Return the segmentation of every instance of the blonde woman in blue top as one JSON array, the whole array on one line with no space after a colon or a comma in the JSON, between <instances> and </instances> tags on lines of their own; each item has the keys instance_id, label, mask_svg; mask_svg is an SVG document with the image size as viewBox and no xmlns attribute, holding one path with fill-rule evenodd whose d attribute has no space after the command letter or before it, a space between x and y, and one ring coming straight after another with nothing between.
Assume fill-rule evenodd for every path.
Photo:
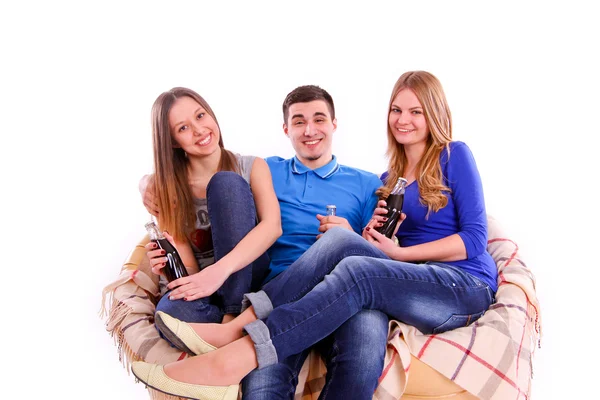
<instances>
[{"instance_id":1,"label":"blonde woman in blue top","mask_svg":"<svg viewBox=\"0 0 600 400\"><path fill-rule=\"evenodd\" d=\"M331 235L337 235L336 250L347 248L361 253L338 260L328 257L332 250L323 251L317 243L297 261L316 266L320 272L326 263L330 271L323 274L314 288L286 286L285 295L297 290L298 300L280 305L277 300L279 293L246 295L253 305L224 327L220 335L207 335L200 324L187 324L171 318L166 326L187 345L198 348L207 342L219 349L162 367L144 363L133 363L134 375L150 386L167 393L199 399L209 399L207 393L218 393L218 399L233 399L238 382L254 368L262 368L301 351L327 336L355 314L365 309L379 310L426 333L438 333L473 323L490 307L497 287L497 269L487 250L487 220L481 182L472 154L464 143L452 141L451 116L441 84L433 74L422 71L412 71L401 75L391 95L388 122L388 154L390 161L380 194L385 198L400 175L408 180L403 211L405 215L398 228L399 245L373 229L382 223L385 209L378 207L362 236L337 228L327 231L320 241ZM221 338L233 336L238 339L228 343Z\"/></svg>"}]
</instances>

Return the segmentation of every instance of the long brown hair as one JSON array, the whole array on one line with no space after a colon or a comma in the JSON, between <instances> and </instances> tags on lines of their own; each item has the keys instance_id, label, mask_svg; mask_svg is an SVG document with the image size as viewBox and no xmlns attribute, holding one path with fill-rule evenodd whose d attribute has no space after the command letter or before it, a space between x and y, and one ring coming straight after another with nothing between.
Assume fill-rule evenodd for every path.
<instances>
[{"instance_id":1,"label":"long brown hair","mask_svg":"<svg viewBox=\"0 0 600 400\"><path fill-rule=\"evenodd\" d=\"M439 161L441 152L445 149L450 156L449 144L452 140L452 120L450 110L440 81L431 73L424 71L410 71L401 75L393 89L389 104L388 114L396 95L403 89L411 89L421 104L429 131L424 154L416 165L415 173L418 184L421 204L428 207L427 217L433 211L437 211L446 206L448 201L443 192L451 191L443 182L442 169ZM388 122L387 134L388 140L388 148L386 154L389 160L388 169L389 174L385 183L377 192L380 197L387 198L398 178L405 175L407 164L407 159L404 146L396 141Z\"/></svg>"},{"instance_id":2,"label":"long brown hair","mask_svg":"<svg viewBox=\"0 0 600 400\"><path fill-rule=\"evenodd\" d=\"M188 169L189 161L183 149L173 147L174 142L172 138L169 120L169 112L177 99L187 96L199 103L214 120L221 131L218 122L214 113L208 103L197 93L192 90L181 87L177 87L159 95L152 107L151 119L153 138L154 168L154 184L159 213L159 223L161 230L167 231L179 242L189 237L195 226L195 210L192 192L188 180ZM221 150L221 155L217 171L233 171L239 173L235 156L224 148L222 133L218 143Z\"/></svg>"}]
</instances>

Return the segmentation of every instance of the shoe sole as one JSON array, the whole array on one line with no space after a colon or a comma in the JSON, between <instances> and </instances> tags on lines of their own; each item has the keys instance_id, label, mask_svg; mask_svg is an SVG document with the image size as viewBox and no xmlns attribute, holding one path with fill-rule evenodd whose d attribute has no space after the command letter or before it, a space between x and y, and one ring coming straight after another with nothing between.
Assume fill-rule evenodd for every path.
<instances>
[{"instance_id":1,"label":"shoe sole","mask_svg":"<svg viewBox=\"0 0 600 400\"><path fill-rule=\"evenodd\" d=\"M171 331L165 324L160 316L156 314L155 319L155 324L163 335L167 338L167 340L173 344L174 346L192 356L196 356L197 354L187 347L184 342Z\"/></svg>"},{"instance_id":2,"label":"shoe sole","mask_svg":"<svg viewBox=\"0 0 600 400\"><path fill-rule=\"evenodd\" d=\"M138 381L138 382L142 382L147 387L145 388L150 388L153 390L166 394L166 395L178 397L186 399L194 400L198 400L197 398L193 397L189 397L172 393L164 391L151 385L147 383L135 374L135 373L132 368L131 373L132 371L132 373Z\"/></svg>"}]
</instances>

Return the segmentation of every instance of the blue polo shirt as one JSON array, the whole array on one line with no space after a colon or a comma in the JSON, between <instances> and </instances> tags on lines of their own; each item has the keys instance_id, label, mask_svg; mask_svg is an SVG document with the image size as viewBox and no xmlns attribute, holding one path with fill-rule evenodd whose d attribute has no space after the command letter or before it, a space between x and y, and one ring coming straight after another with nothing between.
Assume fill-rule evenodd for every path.
<instances>
[{"instance_id":1,"label":"blue polo shirt","mask_svg":"<svg viewBox=\"0 0 600 400\"><path fill-rule=\"evenodd\" d=\"M278 157L270 157L265 159L271 171L274 188L281 208L282 236L267 250L271 261L270 272L265 281L269 280L283 271L303 254L316 240L320 224L315 214L325 215L327 205L332 204L337 206L337 216L346 218L354 231L360 234L370 219L377 202L375 192L381 185L381 181L375 174L338 164L334 155L331 161L322 167L312 170L301 163L297 158L285 159Z\"/></svg>"}]
</instances>

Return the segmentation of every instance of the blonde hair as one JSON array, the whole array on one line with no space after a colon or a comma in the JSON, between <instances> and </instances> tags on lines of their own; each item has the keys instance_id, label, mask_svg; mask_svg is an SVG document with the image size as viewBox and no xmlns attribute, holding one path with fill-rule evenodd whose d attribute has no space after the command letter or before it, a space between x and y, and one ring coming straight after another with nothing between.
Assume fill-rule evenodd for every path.
<instances>
[{"instance_id":1,"label":"blonde hair","mask_svg":"<svg viewBox=\"0 0 600 400\"><path fill-rule=\"evenodd\" d=\"M162 231L168 231L179 242L189 237L195 226L196 216L192 192L188 182L188 167L189 161L183 149L179 148L174 148L169 121L169 113L176 100L182 97L189 97L199 103L214 120L220 130L216 117L207 102L197 93L187 88L177 87L159 95L153 105L151 116L153 139L154 165L154 185L159 212L159 225ZM222 135L219 135L219 145L221 152L218 171L233 171L239 173L235 156L224 148Z\"/></svg>"},{"instance_id":2,"label":"blonde hair","mask_svg":"<svg viewBox=\"0 0 600 400\"><path fill-rule=\"evenodd\" d=\"M447 205L448 200L444 193L452 191L443 182L443 176L440 161L440 154L445 149L450 156L449 144L452 140L452 122L450 110L441 84L435 76L425 71L410 71L401 75L394 86L390 100L388 114L396 96L401 90L410 89L416 96L423 108L424 116L430 133L427 138L424 154L416 165L415 174L419 189L420 202L428 208L427 218L432 211L436 212ZM407 159L404 146L397 142L388 123L387 133L388 139L388 146L386 155L389 160L388 169L388 176L384 185L376 192L381 198L386 199L396 183L397 179L406 173Z\"/></svg>"}]
</instances>

